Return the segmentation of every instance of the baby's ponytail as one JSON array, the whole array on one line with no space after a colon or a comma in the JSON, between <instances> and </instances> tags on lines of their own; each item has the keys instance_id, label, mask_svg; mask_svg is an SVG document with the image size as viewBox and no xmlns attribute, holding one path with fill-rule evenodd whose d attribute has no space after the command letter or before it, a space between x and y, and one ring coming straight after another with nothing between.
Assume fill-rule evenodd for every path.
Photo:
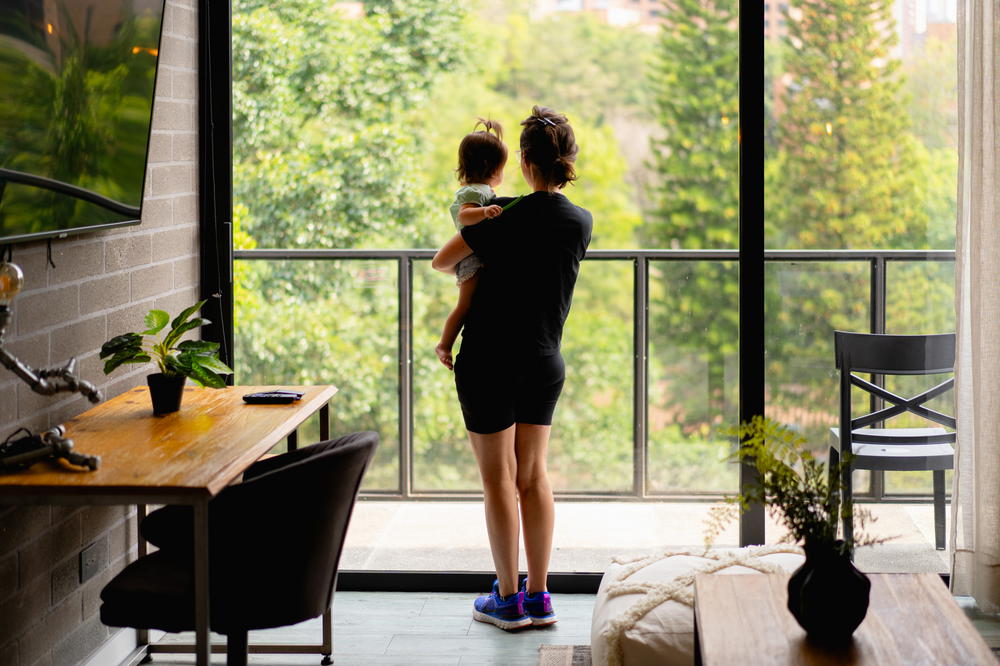
<instances>
[{"instance_id":1,"label":"baby's ponytail","mask_svg":"<svg viewBox=\"0 0 1000 666\"><path fill-rule=\"evenodd\" d=\"M574 133L566 116L546 107L537 106L533 107L531 115L521 123L523 128L520 139L521 150L526 160L537 168L540 174L547 184L562 188L567 184L577 179L575 171L575 162L578 151Z\"/></svg>"},{"instance_id":2,"label":"baby's ponytail","mask_svg":"<svg viewBox=\"0 0 1000 666\"><path fill-rule=\"evenodd\" d=\"M502 141L503 137L503 130L501 124L497 121L487 118L486 119L479 117L473 131L476 132L481 125L485 132L494 134L498 140Z\"/></svg>"}]
</instances>

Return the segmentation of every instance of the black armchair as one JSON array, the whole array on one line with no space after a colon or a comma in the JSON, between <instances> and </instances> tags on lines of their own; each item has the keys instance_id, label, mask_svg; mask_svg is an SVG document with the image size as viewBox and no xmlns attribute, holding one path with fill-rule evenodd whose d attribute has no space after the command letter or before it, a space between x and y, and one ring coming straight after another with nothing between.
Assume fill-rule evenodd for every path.
<instances>
[{"instance_id":1,"label":"black armchair","mask_svg":"<svg viewBox=\"0 0 1000 666\"><path fill-rule=\"evenodd\" d=\"M227 636L227 664L246 664L248 630L290 625L321 615L331 605L344 538L360 483L378 442L377 433L363 431L256 462L245 473L243 482L224 489L209 503L210 590L210 628ZM193 546L193 512L190 507L170 506L151 513L140 526L141 534L161 549L130 564L102 590L101 620L107 625L157 629L173 632L194 630Z\"/></svg>"}]
</instances>

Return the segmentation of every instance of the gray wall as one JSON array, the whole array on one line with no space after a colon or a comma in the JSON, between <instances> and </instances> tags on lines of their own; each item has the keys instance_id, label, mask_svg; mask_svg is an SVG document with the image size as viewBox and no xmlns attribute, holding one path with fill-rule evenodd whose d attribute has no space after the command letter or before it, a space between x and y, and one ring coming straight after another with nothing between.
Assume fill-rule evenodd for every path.
<instances>
[{"instance_id":1,"label":"gray wall","mask_svg":"<svg viewBox=\"0 0 1000 666\"><path fill-rule=\"evenodd\" d=\"M9 350L36 367L63 363L69 356L77 356L80 376L98 385L107 399L143 382L148 368L128 365L105 378L97 352L103 342L112 336L141 327L143 314L155 307L174 312L196 301L198 294L197 101L197 0L167 0L142 225L125 229L52 241L54 268L47 267L45 242L14 246L13 260L25 270L26 287L13 303L14 321L5 339ZM134 507L0 506L0 662L3 666L66 665L85 661L115 633L99 623L99 594L103 585L137 555ZM89 408L84 398L73 395L40 396L0 366L0 440L22 425L36 431L62 422ZM79 583L79 552L96 542L102 571L86 582Z\"/></svg>"}]
</instances>

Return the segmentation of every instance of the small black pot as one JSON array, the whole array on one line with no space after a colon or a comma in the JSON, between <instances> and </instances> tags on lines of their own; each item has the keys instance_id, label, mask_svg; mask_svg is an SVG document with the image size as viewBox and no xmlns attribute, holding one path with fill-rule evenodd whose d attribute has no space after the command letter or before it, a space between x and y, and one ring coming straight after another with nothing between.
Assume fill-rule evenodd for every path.
<instances>
[{"instance_id":1,"label":"small black pot","mask_svg":"<svg viewBox=\"0 0 1000 666\"><path fill-rule=\"evenodd\" d=\"M181 404L186 377L182 375L177 376L160 373L147 375L147 383L149 387L154 414L160 415L178 411Z\"/></svg>"},{"instance_id":2,"label":"small black pot","mask_svg":"<svg viewBox=\"0 0 1000 666\"><path fill-rule=\"evenodd\" d=\"M839 646L849 642L853 633L865 618L869 604L870 580L852 564L849 551L838 552L843 543L838 541L835 545L805 545L806 559L802 566L793 573L788 584L788 608L812 642L830 646Z\"/></svg>"}]
</instances>

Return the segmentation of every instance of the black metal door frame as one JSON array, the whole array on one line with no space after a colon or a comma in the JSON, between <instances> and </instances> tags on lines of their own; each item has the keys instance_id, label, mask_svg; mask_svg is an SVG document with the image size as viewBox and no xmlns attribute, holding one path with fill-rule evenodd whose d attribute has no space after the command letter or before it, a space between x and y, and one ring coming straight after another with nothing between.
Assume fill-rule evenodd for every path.
<instances>
[{"instance_id":1,"label":"black metal door frame","mask_svg":"<svg viewBox=\"0 0 1000 666\"><path fill-rule=\"evenodd\" d=\"M220 359L233 368L234 312L232 219L232 84L231 61L231 1L199 0L198 10L199 172L200 260L200 298L207 300L203 313L212 323L202 329L203 339L220 342Z\"/></svg>"},{"instance_id":2,"label":"black metal door frame","mask_svg":"<svg viewBox=\"0 0 1000 666\"><path fill-rule=\"evenodd\" d=\"M764 214L764 54L764 3L747 0L739 0L739 131L740 135L739 176L739 419L746 422L756 415L764 415L765 373L764 251L765 247ZM762 504L753 505L740 517L740 546L764 544L764 512ZM753 466L743 464L740 468L740 492L759 481Z\"/></svg>"}]
</instances>

